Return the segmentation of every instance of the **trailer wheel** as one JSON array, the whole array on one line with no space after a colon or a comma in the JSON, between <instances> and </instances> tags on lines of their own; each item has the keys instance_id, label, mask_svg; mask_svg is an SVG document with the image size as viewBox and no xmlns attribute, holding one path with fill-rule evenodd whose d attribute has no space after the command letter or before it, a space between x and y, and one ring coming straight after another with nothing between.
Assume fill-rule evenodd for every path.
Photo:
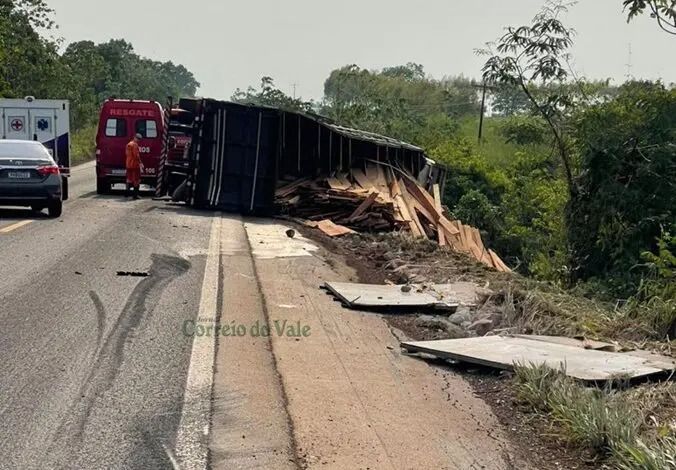
<instances>
[{"instance_id":1,"label":"trailer wheel","mask_svg":"<svg viewBox=\"0 0 676 470\"><path fill-rule=\"evenodd\" d=\"M175 189L172 194L172 201L175 202L181 202L186 200L187 198L187 180L186 180Z\"/></svg>"},{"instance_id":2,"label":"trailer wheel","mask_svg":"<svg viewBox=\"0 0 676 470\"><path fill-rule=\"evenodd\" d=\"M109 181L105 178L97 178L96 183L96 190L97 194L101 195L105 195L110 194L111 190L111 185Z\"/></svg>"}]
</instances>

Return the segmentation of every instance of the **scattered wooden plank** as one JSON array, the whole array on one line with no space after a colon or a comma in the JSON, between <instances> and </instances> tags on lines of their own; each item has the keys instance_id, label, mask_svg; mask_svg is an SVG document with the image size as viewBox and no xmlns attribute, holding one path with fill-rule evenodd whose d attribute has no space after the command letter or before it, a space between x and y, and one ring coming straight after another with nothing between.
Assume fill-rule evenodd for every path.
<instances>
[{"instance_id":1,"label":"scattered wooden plank","mask_svg":"<svg viewBox=\"0 0 676 470\"><path fill-rule=\"evenodd\" d=\"M355 180L359 186L364 189L371 190L378 190L373 183L366 175L362 170L358 169L352 169L352 175Z\"/></svg>"},{"instance_id":2,"label":"scattered wooden plank","mask_svg":"<svg viewBox=\"0 0 676 470\"><path fill-rule=\"evenodd\" d=\"M412 198L411 202L417 211L432 225L436 225L435 217L429 212L427 210L418 200Z\"/></svg>"},{"instance_id":3,"label":"scattered wooden plank","mask_svg":"<svg viewBox=\"0 0 676 470\"><path fill-rule=\"evenodd\" d=\"M477 261L488 265L493 268L493 263L489 260L487 261L486 253L484 253L475 240L474 228L464 224L463 229L467 243L467 247L469 251Z\"/></svg>"},{"instance_id":4,"label":"scattered wooden plank","mask_svg":"<svg viewBox=\"0 0 676 470\"><path fill-rule=\"evenodd\" d=\"M414 237L418 238L424 236L414 221L408 205L403 197L402 189L397 179L393 179L391 186L391 193L401 213L402 217L408 226Z\"/></svg>"},{"instance_id":5,"label":"scattered wooden plank","mask_svg":"<svg viewBox=\"0 0 676 470\"><path fill-rule=\"evenodd\" d=\"M364 173L369 180L377 187L378 183L378 173L377 166L375 165L368 165L365 169Z\"/></svg>"},{"instance_id":6,"label":"scattered wooden plank","mask_svg":"<svg viewBox=\"0 0 676 470\"><path fill-rule=\"evenodd\" d=\"M316 222L318 228L321 223L324 231L328 236L337 236L357 230L372 231L408 229L414 237L438 239L440 246L450 246L453 250L466 253L487 265L501 271L511 271L495 253L486 248L478 230L460 222L451 220L444 215L439 185L432 185L430 192L411 178L398 176L392 168L376 165L352 170L351 174L337 173L329 177L299 179L276 189L277 202L288 207L291 215ZM337 224L347 224L348 228Z\"/></svg>"},{"instance_id":7,"label":"scattered wooden plank","mask_svg":"<svg viewBox=\"0 0 676 470\"><path fill-rule=\"evenodd\" d=\"M445 239L448 245L449 245L456 251L461 252L465 251L460 238L459 232L456 234L452 234L444 230L445 234Z\"/></svg>"},{"instance_id":8,"label":"scattered wooden plank","mask_svg":"<svg viewBox=\"0 0 676 470\"><path fill-rule=\"evenodd\" d=\"M498 270L498 271L502 271L502 270L497 259L497 255L491 250L489 250L489 257L490 257L494 268Z\"/></svg>"},{"instance_id":9,"label":"scattered wooden plank","mask_svg":"<svg viewBox=\"0 0 676 470\"><path fill-rule=\"evenodd\" d=\"M429 212L436 212L435 205L433 198L423 189L415 182L409 179L405 178L403 179L406 189L412 197L416 198Z\"/></svg>"},{"instance_id":10,"label":"scattered wooden plank","mask_svg":"<svg viewBox=\"0 0 676 470\"><path fill-rule=\"evenodd\" d=\"M442 225L447 232L452 233L456 230L450 222L441 212L436 209L436 204L434 198L424 189L414 182L407 179L405 181L406 188L409 192L434 218L433 223L436 224Z\"/></svg>"},{"instance_id":11,"label":"scattered wooden plank","mask_svg":"<svg viewBox=\"0 0 676 470\"><path fill-rule=\"evenodd\" d=\"M389 186L390 192L390 194L392 198L396 198L397 196L401 196L401 189L399 185L399 183L397 179L393 179Z\"/></svg>"},{"instance_id":12,"label":"scattered wooden plank","mask_svg":"<svg viewBox=\"0 0 676 470\"><path fill-rule=\"evenodd\" d=\"M468 253L471 253L469 241L467 240L466 235L463 224L459 221L456 221L456 225L458 232L458 236L460 237L460 241L461 251Z\"/></svg>"},{"instance_id":13,"label":"scattered wooden plank","mask_svg":"<svg viewBox=\"0 0 676 470\"><path fill-rule=\"evenodd\" d=\"M284 198L292 194L300 187L306 183L310 182L310 178L303 178L287 185L281 187L276 190L276 197L280 198Z\"/></svg>"},{"instance_id":14,"label":"scattered wooden plank","mask_svg":"<svg viewBox=\"0 0 676 470\"><path fill-rule=\"evenodd\" d=\"M488 251L485 247L482 240L479 230L474 227L470 227L472 234L474 243L476 244L479 249L481 253L479 260L480 261L490 267L495 267L492 259Z\"/></svg>"},{"instance_id":15,"label":"scattered wooden plank","mask_svg":"<svg viewBox=\"0 0 676 470\"><path fill-rule=\"evenodd\" d=\"M437 210L438 214L442 214L443 212L441 197L440 192L440 188L438 184L434 184L433 189L435 204L435 209ZM444 227L438 223L437 227L438 231L439 245L442 246L446 246L447 244L445 232Z\"/></svg>"},{"instance_id":16,"label":"scattered wooden plank","mask_svg":"<svg viewBox=\"0 0 676 470\"><path fill-rule=\"evenodd\" d=\"M349 218L350 221L360 216L370 208L379 196L379 192L373 191L369 196L352 214Z\"/></svg>"},{"instance_id":17,"label":"scattered wooden plank","mask_svg":"<svg viewBox=\"0 0 676 470\"><path fill-rule=\"evenodd\" d=\"M341 181L341 180L337 178L333 178L329 177L331 178L327 178L327 182L330 188L334 190L340 190L344 191L350 189L351 185L349 182L345 181Z\"/></svg>"},{"instance_id":18,"label":"scattered wooden plank","mask_svg":"<svg viewBox=\"0 0 676 470\"><path fill-rule=\"evenodd\" d=\"M460 236L460 232L457 227L458 227L458 223L455 221L449 221L454 230L452 234L444 228L445 232L446 241L450 244L455 251L460 251L460 252L464 251L464 247L462 243L462 240Z\"/></svg>"},{"instance_id":19,"label":"scattered wooden plank","mask_svg":"<svg viewBox=\"0 0 676 470\"><path fill-rule=\"evenodd\" d=\"M482 252L486 250L485 249L479 230L474 227L469 226L469 229L471 233L472 237L472 239L477 246Z\"/></svg>"},{"instance_id":20,"label":"scattered wooden plank","mask_svg":"<svg viewBox=\"0 0 676 470\"><path fill-rule=\"evenodd\" d=\"M376 185L382 196L387 202L391 202L390 193L386 176L382 166L378 165L376 168L376 174L374 182Z\"/></svg>"},{"instance_id":21,"label":"scattered wooden plank","mask_svg":"<svg viewBox=\"0 0 676 470\"><path fill-rule=\"evenodd\" d=\"M450 220L443 216L439 219L439 224L451 235L459 235L460 232L456 226Z\"/></svg>"},{"instance_id":22,"label":"scattered wooden plank","mask_svg":"<svg viewBox=\"0 0 676 470\"><path fill-rule=\"evenodd\" d=\"M331 237L336 237L345 235L355 233L354 231L348 228L334 223L330 220L326 219L327 220L323 220L317 224L317 228L327 235Z\"/></svg>"},{"instance_id":23,"label":"scattered wooden plank","mask_svg":"<svg viewBox=\"0 0 676 470\"><path fill-rule=\"evenodd\" d=\"M406 188L400 180L399 185L401 192L401 196L405 204L408 209L411 220L413 225L415 225L415 230L412 230L416 236L421 237L428 238L424 228L421 223L417 215L415 206L413 202L413 198L409 194Z\"/></svg>"},{"instance_id":24,"label":"scattered wooden plank","mask_svg":"<svg viewBox=\"0 0 676 470\"><path fill-rule=\"evenodd\" d=\"M348 189L353 187L353 183L350 180L348 175L347 174L339 173L340 174L336 174L335 178L342 184L347 186L349 188Z\"/></svg>"},{"instance_id":25,"label":"scattered wooden plank","mask_svg":"<svg viewBox=\"0 0 676 470\"><path fill-rule=\"evenodd\" d=\"M502 260L493 250L489 250L489 254L491 258L493 261L495 268L499 270L499 271L511 273L512 271Z\"/></svg>"}]
</instances>

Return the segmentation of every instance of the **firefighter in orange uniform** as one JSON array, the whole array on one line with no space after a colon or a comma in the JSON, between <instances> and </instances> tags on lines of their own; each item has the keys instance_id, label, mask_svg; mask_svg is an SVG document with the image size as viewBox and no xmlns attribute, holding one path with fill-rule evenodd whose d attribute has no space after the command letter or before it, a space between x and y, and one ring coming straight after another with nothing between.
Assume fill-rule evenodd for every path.
<instances>
[{"instance_id":1,"label":"firefighter in orange uniform","mask_svg":"<svg viewBox=\"0 0 676 470\"><path fill-rule=\"evenodd\" d=\"M134 190L133 199L139 199L139 191L141 179L141 173L143 166L140 156L140 148L138 143L143 136L140 134L136 134L133 140L128 143L126 147L126 166L127 198L130 194L131 187Z\"/></svg>"}]
</instances>

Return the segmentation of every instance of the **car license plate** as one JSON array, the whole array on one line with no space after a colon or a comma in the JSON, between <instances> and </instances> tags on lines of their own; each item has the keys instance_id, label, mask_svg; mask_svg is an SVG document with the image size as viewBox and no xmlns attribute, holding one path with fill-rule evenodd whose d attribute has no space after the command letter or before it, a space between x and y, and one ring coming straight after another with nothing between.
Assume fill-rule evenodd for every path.
<instances>
[{"instance_id":1,"label":"car license plate","mask_svg":"<svg viewBox=\"0 0 676 470\"><path fill-rule=\"evenodd\" d=\"M31 173L27 171L12 171L8 172L8 177L14 179L27 179L31 178Z\"/></svg>"}]
</instances>

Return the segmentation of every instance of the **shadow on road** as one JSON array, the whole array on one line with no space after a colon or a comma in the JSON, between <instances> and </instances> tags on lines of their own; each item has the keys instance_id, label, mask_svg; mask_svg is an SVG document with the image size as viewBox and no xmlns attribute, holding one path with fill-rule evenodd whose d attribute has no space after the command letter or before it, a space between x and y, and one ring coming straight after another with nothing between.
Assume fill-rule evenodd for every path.
<instances>
[{"instance_id":1,"label":"shadow on road","mask_svg":"<svg viewBox=\"0 0 676 470\"><path fill-rule=\"evenodd\" d=\"M46 211L36 212L29 208L19 207L14 208L0 207L0 222L5 221L5 219L12 220L40 220L49 218Z\"/></svg>"}]
</instances>

